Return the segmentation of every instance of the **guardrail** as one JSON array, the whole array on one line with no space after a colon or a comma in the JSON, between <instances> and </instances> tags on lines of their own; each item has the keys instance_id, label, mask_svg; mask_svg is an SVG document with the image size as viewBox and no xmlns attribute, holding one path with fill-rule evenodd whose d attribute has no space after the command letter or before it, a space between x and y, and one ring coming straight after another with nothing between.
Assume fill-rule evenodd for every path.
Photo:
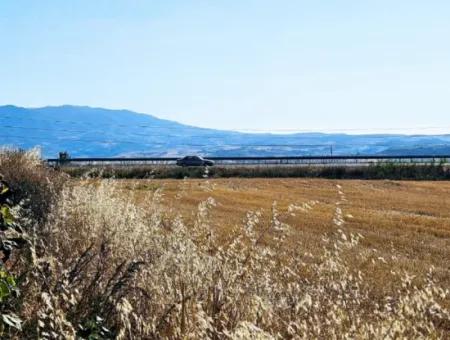
<instances>
[{"instance_id":1,"label":"guardrail","mask_svg":"<svg viewBox=\"0 0 450 340\"><path fill-rule=\"evenodd\" d=\"M384 163L407 164L435 164L437 163L448 164L450 159L450 155L399 155L389 156L359 155L357 156L293 156L245 157L205 157L206 159L213 160L216 165L366 165ZM131 158L121 157L109 158L96 157L92 158L47 159L46 163L52 166L94 166L117 165L129 166L136 165L175 165L177 157L145 157Z\"/></svg>"}]
</instances>

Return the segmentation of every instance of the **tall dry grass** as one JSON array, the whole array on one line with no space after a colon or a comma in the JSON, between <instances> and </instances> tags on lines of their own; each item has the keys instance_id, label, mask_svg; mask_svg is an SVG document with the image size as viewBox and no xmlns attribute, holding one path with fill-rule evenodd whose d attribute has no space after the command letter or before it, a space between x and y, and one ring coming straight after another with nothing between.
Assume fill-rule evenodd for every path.
<instances>
[{"instance_id":1,"label":"tall dry grass","mask_svg":"<svg viewBox=\"0 0 450 340\"><path fill-rule=\"evenodd\" d=\"M17 203L21 203L27 212L35 220L40 223L44 221L64 184L68 176L44 166L41 160L40 149L32 149L28 151L24 151L12 149L0 149L0 173L9 184L12 194L11 200Z\"/></svg>"},{"instance_id":2,"label":"tall dry grass","mask_svg":"<svg viewBox=\"0 0 450 340\"><path fill-rule=\"evenodd\" d=\"M322 248L317 256L308 253L300 247L287 246L287 241L294 231L283 219L275 201L268 221L259 210L247 212L241 224L232 229L225 240L217 236L209 221L216 204L213 185L205 178L204 189L212 196L199 204L191 219L183 219L175 207L169 209L163 205L164 187L149 191L138 206L131 197L125 196L114 180L66 183L49 211L40 229L30 229L30 257L19 267L9 269L20 279L21 296L15 302L16 312L23 321L22 331L10 329L3 333L9 337L56 339L82 338L87 339L181 339L270 339L281 338L304 339L377 339L446 338L450 329L450 316L445 304L448 298L448 287L441 287L434 281L432 268L426 276L419 278L393 270L391 280L397 282L397 289L388 295L375 299L371 282L360 267L349 264L346 259L350 256L361 263L384 260L360 249L361 235L346 231L345 188L336 186L337 197L334 217L330 222L334 227L333 232L323 235ZM287 213L300 214L315 207L313 201L300 206L291 205ZM26 206L16 214L27 215ZM185 185L180 181L180 192L184 194Z\"/></svg>"}]
</instances>

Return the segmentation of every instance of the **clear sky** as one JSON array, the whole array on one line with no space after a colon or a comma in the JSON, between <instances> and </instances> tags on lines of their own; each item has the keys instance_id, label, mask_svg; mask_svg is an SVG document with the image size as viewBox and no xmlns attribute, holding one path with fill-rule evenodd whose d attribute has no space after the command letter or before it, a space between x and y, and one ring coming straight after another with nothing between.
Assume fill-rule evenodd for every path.
<instances>
[{"instance_id":1,"label":"clear sky","mask_svg":"<svg viewBox=\"0 0 450 340\"><path fill-rule=\"evenodd\" d=\"M324 0L320 1L244 0L211 1L167 0L0 0L0 105L38 106L68 104L130 109L199 126L229 129L259 129L352 130L373 131L396 128L412 128L406 132L436 132L417 127L441 127L441 131L450 133L450 0Z\"/></svg>"}]
</instances>

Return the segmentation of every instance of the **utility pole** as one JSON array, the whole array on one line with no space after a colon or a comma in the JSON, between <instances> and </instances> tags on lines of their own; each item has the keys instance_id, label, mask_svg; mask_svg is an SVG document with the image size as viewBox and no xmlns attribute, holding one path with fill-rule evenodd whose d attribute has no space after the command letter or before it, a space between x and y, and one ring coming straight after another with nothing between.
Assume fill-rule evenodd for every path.
<instances>
[{"instance_id":1,"label":"utility pole","mask_svg":"<svg viewBox=\"0 0 450 340\"><path fill-rule=\"evenodd\" d=\"M332 158L333 155L333 145L330 145L330 154Z\"/></svg>"}]
</instances>

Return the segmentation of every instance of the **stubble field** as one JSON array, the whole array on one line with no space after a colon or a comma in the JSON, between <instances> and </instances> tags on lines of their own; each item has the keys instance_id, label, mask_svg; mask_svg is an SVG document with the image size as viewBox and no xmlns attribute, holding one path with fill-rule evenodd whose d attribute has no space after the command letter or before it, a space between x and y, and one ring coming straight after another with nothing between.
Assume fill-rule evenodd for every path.
<instances>
[{"instance_id":1,"label":"stubble field","mask_svg":"<svg viewBox=\"0 0 450 340\"><path fill-rule=\"evenodd\" d=\"M371 277L375 290L382 293L391 288L391 270L408 272L413 275L424 276L432 267L436 276L445 286L450 287L450 182L416 181L371 181L349 180L297 179L240 179L173 180L120 180L119 186L126 196L130 195L139 204L142 197L157 190L162 192L162 205L167 213L172 215L181 214L188 223L195 220L198 205L211 197L216 202L209 215L211 230L226 242L229 231L242 225L248 212L260 211L263 221L270 222L274 203L281 219L292 228L286 243L292 247L301 247L303 253L314 254L322 250L324 237L334 234L338 230L363 236L359 245L368 253L372 253L377 260L366 263L356 262L352 264L365 270ZM266 241L270 243L270 237L266 236ZM346 261L352 261L351 255Z\"/></svg>"}]
</instances>

